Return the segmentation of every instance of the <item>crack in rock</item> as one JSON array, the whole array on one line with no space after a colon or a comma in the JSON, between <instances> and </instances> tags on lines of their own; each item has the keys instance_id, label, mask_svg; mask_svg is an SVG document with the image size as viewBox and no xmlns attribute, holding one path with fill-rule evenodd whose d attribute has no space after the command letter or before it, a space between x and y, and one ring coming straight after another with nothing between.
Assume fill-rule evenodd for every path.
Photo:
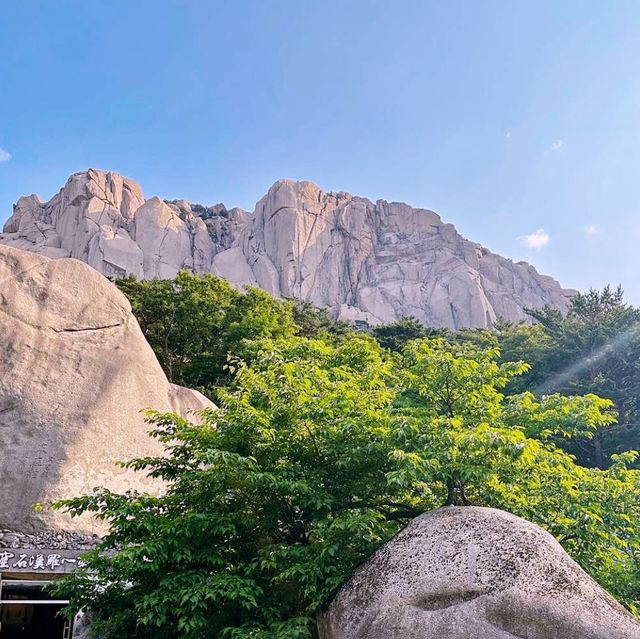
<instances>
[{"instance_id":1,"label":"crack in rock","mask_svg":"<svg viewBox=\"0 0 640 639\"><path fill-rule=\"evenodd\" d=\"M92 332L111 329L116 328L123 325L123 322L119 322L100 326L93 327L77 328L61 328L63 329L53 328L52 330L57 333L71 333Z\"/></svg>"}]
</instances>

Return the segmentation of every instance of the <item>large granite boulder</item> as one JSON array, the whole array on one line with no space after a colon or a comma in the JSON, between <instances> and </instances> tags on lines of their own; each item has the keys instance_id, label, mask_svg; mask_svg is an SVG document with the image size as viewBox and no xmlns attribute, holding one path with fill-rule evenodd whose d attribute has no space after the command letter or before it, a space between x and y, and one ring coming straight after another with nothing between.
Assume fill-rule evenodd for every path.
<instances>
[{"instance_id":1,"label":"large granite boulder","mask_svg":"<svg viewBox=\"0 0 640 639\"><path fill-rule=\"evenodd\" d=\"M524 309L548 306L564 311L573 292L562 288L553 278L539 274L530 264L508 260L464 238L434 212L384 200L375 202L343 192L326 193L311 182L277 181L257 204L253 214L219 205L206 207L179 200L167 203L155 197L145 201L139 185L114 173L92 169L72 175L63 189L46 204L35 195L20 198L0 237L2 243L53 257L69 256L84 260L106 276L134 275L140 278L172 278L183 267L198 273L213 272L238 285L257 285L275 296L296 297L328 309L335 318L377 324L414 316L427 325L452 327L490 327L498 316L511 321L527 319Z\"/></svg>"},{"instance_id":2,"label":"large granite boulder","mask_svg":"<svg viewBox=\"0 0 640 639\"><path fill-rule=\"evenodd\" d=\"M60 512L34 512L33 504L80 495L101 484L115 490L158 488L140 474L117 467L114 462L161 452L160 445L149 437L142 410L148 408L176 412L183 414L213 406L201 393L170 384L132 314L128 300L106 278L82 262L72 259L53 259L0 245L0 528L30 532L43 528L69 528L69 519ZM72 528L88 532L95 530L95 521L73 522Z\"/></svg>"},{"instance_id":3,"label":"large granite boulder","mask_svg":"<svg viewBox=\"0 0 640 639\"><path fill-rule=\"evenodd\" d=\"M513 515L493 509L470 507L463 508L449 507L428 513L418 518L359 568L319 619L319 639L640 639L640 624L586 574L565 552L552 536L538 527Z\"/></svg>"}]
</instances>

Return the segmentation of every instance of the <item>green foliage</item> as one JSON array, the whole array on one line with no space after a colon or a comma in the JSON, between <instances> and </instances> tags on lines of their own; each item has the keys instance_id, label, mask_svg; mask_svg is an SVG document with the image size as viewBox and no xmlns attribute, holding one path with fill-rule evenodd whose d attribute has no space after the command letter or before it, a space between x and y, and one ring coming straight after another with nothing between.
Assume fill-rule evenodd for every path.
<instances>
[{"instance_id":1,"label":"green foliage","mask_svg":"<svg viewBox=\"0 0 640 639\"><path fill-rule=\"evenodd\" d=\"M445 337L451 333L446 329L440 328L427 327L414 317L406 317L395 322L378 326L372 329L372 334L383 347L396 352L401 352L406 346L408 342L412 340L430 337Z\"/></svg>"},{"instance_id":2,"label":"green foliage","mask_svg":"<svg viewBox=\"0 0 640 639\"><path fill-rule=\"evenodd\" d=\"M383 516L387 469L391 467L384 444L391 419L389 410L392 398L385 379L392 374L391 365L372 341L360 336L336 349L318 341L290 340L257 355L253 369L238 362L235 389L219 393L221 409L208 414L205 425L197 428L173 416L154 415L155 434L169 448L169 458L134 461L130 465L170 481L168 495L157 499L132 495L118 496L104 491L67 503L73 512L95 510L112 525L102 549L123 548L110 558L94 552L87 568L75 574L71 585L75 601L95 612L96 630L103 637L311 637L312 615L326 596L346 579L352 569L399 528L389 504L389 517Z\"/></svg>"},{"instance_id":3,"label":"green foliage","mask_svg":"<svg viewBox=\"0 0 640 639\"><path fill-rule=\"evenodd\" d=\"M345 322L333 320L325 309L320 309L305 300L292 299L293 307L293 319L297 327L296 334L302 337L321 339L336 337L346 336L353 332L353 329Z\"/></svg>"},{"instance_id":4,"label":"green foliage","mask_svg":"<svg viewBox=\"0 0 640 639\"><path fill-rule=\"evenodd\" d=\"M549 359L555 356L553 339L542 324L515 324L501 323L496 326L496 339L502 353L502 358L506 361L525 361L530 364L530 368L525 375L513 379L509 385L508 391L514 393L540 388L549 372Z\"/></svg>"},{"instance_id":5,"label":"green foliage","mask_svg":"<svg viewBox=\"0 0 640 639\"><path fill-rule=\"evenodd\" d=\"M243 293L238 294L226 315L220 331L221 339L218 348L223 357L234 356L250 360L260 347L260 343L265 340L283 338L294 335L297 329L293 319L293 308L290 302L278 300L260 289L251 287L247 287Z\"/></svg>"},{"instance_id":6,"label":"green foliage","mask_svg":"<svg viewBox=\"0 0 640 639\"><path fill-rule=\"evenodd\" d=\"M212 275L197 277L183 270L175 280L137 280L132 277L115 282L127 296L144 334L157 356L170 381L195 387L206 385L208 378L218 376L227 357L218 350L219 336L228 311L236 302L239 295L227 282Z\"/></svg>"},{"instance_id":7,"label":"green foliage","mask_svg":"<svg viewBox=\"0 0 640 639\"><path fill-rule=\"evenodd\" d=\"M591 395L582 397L505 395L503 390L529 367L520 362L501 362L498 349L428 338L409 342L402 354L392 354L366 334L354 334L348 339L329 342L297 337L261 341L261 348L252 348L251 362L233 361L233 386L218 391L218 409L207 413L198 427L172 415L151 414L154 434L167 448L167 457L132 460L128 466L164 479L169 487L164 496L117 495L104 490L60 504L74 515L90 511L110 524L110 533L85 566L59 584L59 590L94 615L96 633L103 638L268 639L302 639L315 637L314 617L320 606L354 569L411 518L424 511L447 504L489 505L508 510L548 528L589 572L633 608L639 597L640 508L638 471L626 469L635 454L625 453L607 470L582 468L556 444L556 439L590 437L611 422L610 402Z\"/></svg>"},{"instance_id":8,"label":"green foliage","mask_svg":"<svg viewBox=\"0 0 640 639\"><path fill-rule=\"evenodd\" d=\"M514 326L504 325L498 331L499 344L506 360L524 360L532 364L532 370L512 385L509 390L515 393L527 389L538 395L553 392L568 394L595 394L612 400L619 417L618 423L600 431L592 438L575 440L569 448L584 464L606 467L612 455L630 448L640 448L640 310L624 304L622 290L606 287L601 291L590 290L587 294L578 294L573 298L567 316L549 308L529 313L540 323L534 326L518 325Z\"/></svg>"},{"instance_id":9,"label":"green foliage","mask_svg":"<svg viewBox=\"0 0 640 639\"><path fill-rule=\"evenodd\" d=\"M138 280L131 278L117 280L116 284L127 296L142 330L170 381L195 388L201 388L206 394L211 394L213 387L228 380L228 374L225 368L228 354L250 358L252 341L290 336L298 330L293 320L293 308L290 302L277 300L260 289L250 288L243 292L233 288L228 282L211 274L195 275L182 270L174 280Z\"/></svg>"},{"instance_id":10,"label":"green foliage","mask_svg":"<svg viewBox=\"0 0 640 639\"><path fill-rule=\"evenodd\" d=\"M531 365L527 373L512 378L505 390L508 395L530 391L537 395L559 392L565 394L594 394L611 399L619 416L618 422L598 431L593 437L578 437L569 442L558 439L583 464L605 468L609 463L612 455L640 445L640 311L625 304L621 290L607 288L574 296L567 316L550 309L529 311L537 323L533 325L496 322L495 331L464 329L453 333L445 329L428 328L412 317L372 329L371 333L384 348L400 354L411 340L440 336L452 344L467 343L486 350L500 346L503 361L525 361ZM117 284L129 298L142 329L170 380L199 390L212 397L215 386L229 384L233 378L226 364L228 356L238 356L250 363L264 339L285 338L295 335L329 341L348 339L353 330L344 323L333 321L325 310L316 309L306 301L277 300L256 288L241 292L213 275L196 276L182 271L174 281L160 280L138 281L134 279L117 280Z\"/></svg>"}]
</instances>

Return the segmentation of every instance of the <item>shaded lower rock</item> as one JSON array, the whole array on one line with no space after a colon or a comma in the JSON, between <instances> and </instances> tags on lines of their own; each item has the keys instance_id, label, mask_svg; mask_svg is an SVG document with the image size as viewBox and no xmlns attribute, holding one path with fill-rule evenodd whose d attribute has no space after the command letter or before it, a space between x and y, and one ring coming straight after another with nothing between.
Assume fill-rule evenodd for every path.
<instances>
[{"instance_id":1,"label":"shaded lower rock","mask_svg":"<svg viewBox=\"0 0 640 639\"><path fill-rule=\"evenodd\" d=\"M75 616L73 624L73 632L72 639L92 639L93 636L91 632L91 619L89 615L81 611Z\"/></svg>"},{"instance_id":2,"label":"shaded lower rock","mask_svg":"<svg viewBox=\"0 0 640 639\"><path fill-rule=\"evenodd\" d=\"M573 561L549 533L517 516L493 509L472 507L461 508L449 507L428 513L418 518L359 568L320 617L318 623L320 639L640 639L640 624Z\"/></svg>"}]
</instances>

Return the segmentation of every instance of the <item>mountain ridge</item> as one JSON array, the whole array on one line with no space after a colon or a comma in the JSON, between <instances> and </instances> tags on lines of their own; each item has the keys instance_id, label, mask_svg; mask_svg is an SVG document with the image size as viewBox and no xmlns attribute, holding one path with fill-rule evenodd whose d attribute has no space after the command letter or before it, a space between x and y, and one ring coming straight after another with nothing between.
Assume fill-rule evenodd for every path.
<instances>
[{"instance_id":1,"label":"mountain ridge","mask_svg":"<svg viewBox=\"0 0 640 639\"><path fill-rule=\"evenodd\" d=\"M255 285L278 297L297 297L329 310L334 318L376 325L413 315L427 325L450 327L491 327L499 316L510 321L527 320L524 308L539 308L546 305L564 311L574 291L565 289L553 278L539 274L532 265L507 259L464 237L435 212L381 199L375 202L343 191L325 192L312 182L278 179L256 205L253 213L219 204L208 207L183 200L146 199L139 184L116 173L91 169L71 175L62 189L46 203L34 195L19 198L0 238L1 243L53 257L74 257L90 264L104 275L119 277L131 275L141 278L172 278L183 267L197 273L213 272L239 286Z\"/></svg>"}]
</instances>

